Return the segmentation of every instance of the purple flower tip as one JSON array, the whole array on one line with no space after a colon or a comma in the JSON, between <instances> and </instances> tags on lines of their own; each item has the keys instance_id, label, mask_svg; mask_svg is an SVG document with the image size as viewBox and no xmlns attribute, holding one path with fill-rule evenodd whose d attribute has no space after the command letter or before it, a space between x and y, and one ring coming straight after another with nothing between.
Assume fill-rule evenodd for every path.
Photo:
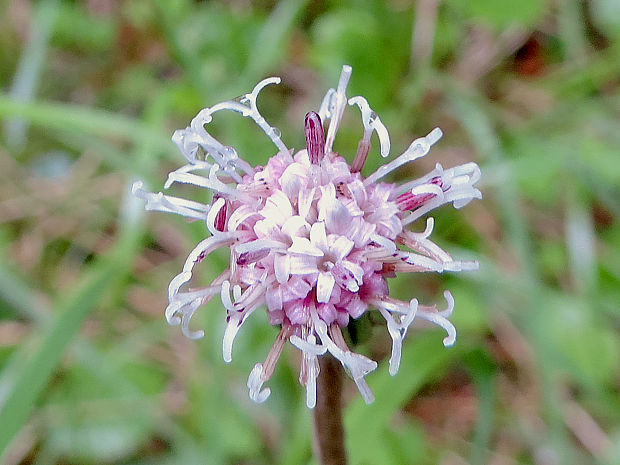
<instances>
[{"instance_id":1,"label":"purple flower tip","mask_svg":"<svg viewBox=\"0 0 620 465\"><path fill-rule=\"evenodd\" d=\"M313 164L319 164L325 153L325 140L323 126L321 119L318 113L311 111L306 114L305 119L305 134L307 150L310 161Z\"/></svg>"}]
</instances>

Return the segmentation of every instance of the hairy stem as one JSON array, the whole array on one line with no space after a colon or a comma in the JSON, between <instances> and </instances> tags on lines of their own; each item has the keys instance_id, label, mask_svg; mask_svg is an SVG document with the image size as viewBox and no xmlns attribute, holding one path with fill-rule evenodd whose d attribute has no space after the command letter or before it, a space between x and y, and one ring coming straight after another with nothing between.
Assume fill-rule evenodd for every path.
<instances>
[{"instance_id":1,"label":"hairy stem","mask_svg":"<svg viewBox=\"0 0 620 465\"><path fill-rule=\"evenodd\" d=\"M317 382L317 402L313 412L314 424L314 447L318 462L322 465L343 465L347 463L344 441L344 431L342 417L342 407L341 396L343 380L342 375L342 368L337 360L332 356L327 354L319 358L320 372Z\"/></svg>"}]
</instances>

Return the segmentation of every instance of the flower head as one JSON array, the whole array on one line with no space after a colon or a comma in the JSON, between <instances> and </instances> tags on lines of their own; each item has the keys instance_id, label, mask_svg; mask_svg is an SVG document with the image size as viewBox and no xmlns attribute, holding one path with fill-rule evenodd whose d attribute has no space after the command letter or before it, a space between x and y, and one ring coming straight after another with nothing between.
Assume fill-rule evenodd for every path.
<instances>
[{"instance_id":1,"label":"flower head","mask_svg":"<svg viewBox=\"0 0 620 465\"><path fill-rule=\"evenodd\" d=\"M363 97L346 98L346 89L352 68L344 65L337 88L329 90L317 112L308 112L305 121L306 148L295 153L284 144L278 130L267 123L256 107L257 94L267 85L281 81L277 77L263 80L239 101L226 101L200 111L188 128L174 132L173 139L189 162L169 175L165 188L175 183L186 183L213 191L212 205L143 190L141 181L134 184L133 193L146 201L146 209L179 214L205 223L211 235L199 243L186 259L182 272L170 281L166 317L170 324L179 325L189 338L200 338L205 333L188 329L190 320L195 311L218 294L225 309L227 323L223 340L223 360L231 362L234 338L249 315L265 305L271 324L280 326L280 332L264 363L256 363L247 381L251 399L262 403L271 392L262 385L270 378L287 339L302 352L300 383L306 387L308 408L315 406L318 357L328 352L339 360L356 383L366 403L374 399L364 377L376 368L376 362L349 349L340 329L372 308L384 317L393 342L389 368L392 375L398 372L402 342L415 320L427 320L446 330L445 346L454 344L457 332L448 319L455 305L450 292L443 292L448 306L443 310L421 305L414 299L406 303L390 296L386 279L398 273L458 271L476 269L478 263L455 260L429 239L435 222L428 217L424 232L413 232L406 227L440 205L451 203L458 209L482 195L474 186L481 174L475 162L444 170L440 164L426 176L400 185L383 182L385 176L405 164L425 156L442 135L440 128L416 140L400 155L366 178L360 174L371 147L372 132L377 133L383 158L391 151L388 131ZM214 113L229 109L254 120L278 149L264 167L253 167L240 158L232 147L224 146L204 129ZM364 132L351 165L332 149L337 130L347 104L360 107ZM230 267L208 286L187 288L195 266L218 248L230 249Z\"/></svg>"}]
</instances>

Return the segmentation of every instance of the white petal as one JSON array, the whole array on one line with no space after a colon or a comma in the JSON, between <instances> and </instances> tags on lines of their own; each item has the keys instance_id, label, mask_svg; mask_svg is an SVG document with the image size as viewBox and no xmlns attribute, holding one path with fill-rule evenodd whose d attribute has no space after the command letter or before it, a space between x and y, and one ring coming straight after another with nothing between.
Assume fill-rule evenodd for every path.
<instances>
[{"instance_id":1,"label":"white petal","mask_svg":"<svg viewBox=\"0 0 620 465\"><path fill-rule=\"evenodd\" d=\"M280 230L279 226L273 221L269 219L263 219L256 222L253 229L257 237L264 238L277 237Z\"/></svg>"},{"instance_id":2,"label":"white petal","mask_svg":"<svg viewBox=\"0 0 620 465\"><path fill-rule=\"evenodd\" d=\"M316 258L311 256L305 255L291 255L289 259L290 273L293 275L300 275L313 273L317 272L317 267Z\"/></svg>"},{"instance_id":3,"label":"white petal","mask_svg":"<svg viewBox=\"0 0 620 465\"><path fill-rule=\"evenodd\" d=\"M301 229L307 230L310 226L304 218L298 215L296 215L289 218L283 225L281 229L283 233L292 238L298 235Z\"/></svg>"},{"instance_id":4,"label":"white petal","mask_svg":"<svg viewBox=\"0 0 620 465\"><path fill-rule=\"evenodd\" d=\"M286 194L279 190L277 190L266 200L265 207L260 212L264 217L281 226L292 216L293 212L290 201Z\"/></svg>"},{"instance_id":5,"label":"white petal","mask_svg":"<svg viewBox=\"0 0 620 465\"><path fill-rule=\"evenodd\" d=\"M323 211L319 213L319 217L324 216L326 225L330 232L341 234L346 234L351 226L353 218L346 206L335 198L333 201L323 203L322 207Z\"/></svg>"},{"instance_id":6,"label":"white petal","mask_svg":"<svg viewBox=\"0 0 620 465\"><path fill-rule=\"evenodd\" d=\"M320 303L326 303L329 301L335 282L334 275L330 272L321 272L318 277L316 290L317 296L317 301Z\"/></svg>"},{"instance_id":7,"label":"white petal","mask_svg":"<svg viewBox=\"0 0 620 465\"><path fill-rule=\"evenodd\" d=\"M340 261L350 253L354 246L354 242L346 237L342 236L330 235L329 255L335 258L336 261Z\"/></svg>"},{"instance_id":8,"label":"white petal","mask_svg":"<svg viewBox=\"0 0 620 465\"><path fill-rule=\"evenodd\" d=\"M281 284L287 282L289 278L290 272L290 259L289 255L285 255L275 254L274 259L274 268L275 274L277 281Z\"/></svg>"},{"instance_id":9,"label":"white petal","mask_svg":"<svg viewBox=\"0 0 620 465\"><path fill-rule=\"evenodd\" d=\"M300 237L294 237L292 245L288 248L288 252L297 254L310 256L315 257L322 257L324 254L322 250L316 247L316 243L312 242L306 238Z\"/></svg>"},{"instance_id":10,"label":"white petal","mask_svg":"<svg viewBox=\"0 0 620 465\"><path fill-rule=\"evenodd\" d=\"M307 182L307 168L298 163L293 163L285 169L280 178L279 182L283 192L290 198L295 198L301 192L305 190L304 188Z\"/></svg>"},{"instance_id":11,"label":"white petal","mask_svg":"<svg viewBox=\"0 0 620 465\"><path fill-rule=\"evenodd\" d=\"M299 216L306 220L310 220L309 216L316 189L314 187L310 189L303 189L299 191L298 198L298 210Z\"/></svg>"},{"instance_id":12,"label":"white petal","mask_svg":"<svg viewBox=\"0 0 620 465\"><path fill-rule=\"evenodd\" d=\"M349 271L350 271L358 286L363 283L363 277L364 271L361 266L347 260L341 261L341 265ZM357 292L357 288L356 290L348 289L353 292Z\"/></svg>"},{"instance_id":13,"label":"white petal","mask_svg":"<svg viewBox=\"0 0 620 465\"><path fill-rule=\"evenodd\" d=\"M328 249L327 244L327 239L326 232L325 223L321 222L317 222L312 225L310 232L310 240L313 246L321 250L321 251L325 251ZM321 252L321 257L323 254Z\"/></svg>"}]
</instances>

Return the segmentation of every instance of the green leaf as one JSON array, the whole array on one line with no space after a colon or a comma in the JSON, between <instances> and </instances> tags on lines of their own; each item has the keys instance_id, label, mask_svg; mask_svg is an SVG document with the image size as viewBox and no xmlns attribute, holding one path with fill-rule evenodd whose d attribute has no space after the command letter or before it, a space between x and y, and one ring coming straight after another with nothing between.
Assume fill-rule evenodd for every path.
<instances>
[{"instance_id":1,"label":"green leaf","mask_svg":"<svg viewBox=\"0 0 620 465\"><path fill-rule=\"evenodd\" d=\"M376 373L369 375L368 382L376 398L373 404L367 405L358 396L345 411L345 427L347 447L350 452L351 464L356 465L394 463L393 458L385 448L382 437L392 429L390 424L393 416L422 386L435 378L458 354L458 350L444 348L436 334L432 335L412 335L404 345L399 373L393 377L389 375L386 364L382 364Z\"/></svg>"}]
</instances>

